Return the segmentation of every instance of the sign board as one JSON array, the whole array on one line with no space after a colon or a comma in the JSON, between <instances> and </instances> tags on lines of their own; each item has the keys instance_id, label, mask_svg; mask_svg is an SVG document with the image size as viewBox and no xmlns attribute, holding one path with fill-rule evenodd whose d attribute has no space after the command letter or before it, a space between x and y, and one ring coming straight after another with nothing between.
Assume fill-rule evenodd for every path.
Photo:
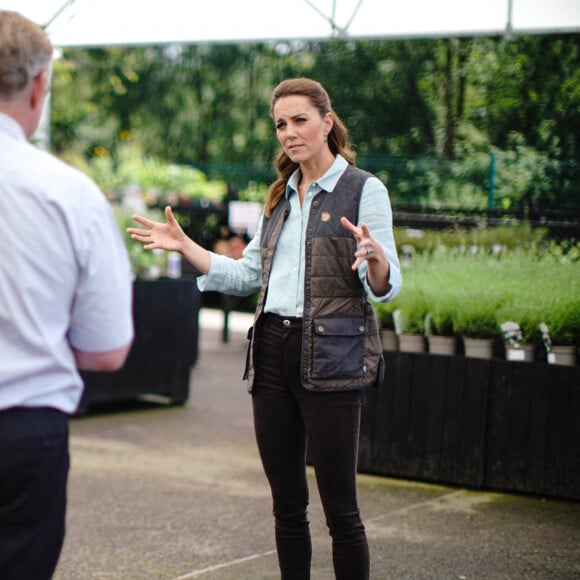
<instances>
[{"instance_id":1,"label":"sign board","mask_svg":"<svg viewBox=\"0 0 580 580\"><path fill-rule=\"evenodd\" d=\"M228 221L229 229L234 232L240 234L246 234L249 238L253 237L257 228L262 212L262 204L258 202L253 202L233 201L228 203Z\"/></svg>"}]
</instances>

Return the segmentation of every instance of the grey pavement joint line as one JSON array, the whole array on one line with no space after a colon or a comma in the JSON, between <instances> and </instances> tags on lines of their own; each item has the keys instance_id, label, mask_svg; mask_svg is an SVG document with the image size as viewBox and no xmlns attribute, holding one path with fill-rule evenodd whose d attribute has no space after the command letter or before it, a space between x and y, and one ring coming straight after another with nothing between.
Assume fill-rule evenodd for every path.
<instances>
[{"instance_id":1,"label":"grey pavement joint line","mask_svg":"<svg viewBox=\"0 0 580 580\"><path fill-rule=\"evenodd\" d=\"M226 568L238 565L255 559L264 557L275 554L277 550L271 550L264 552L255 554L220 564L215 565L188 573L175 579L176 580L185 580L199 576L203 574Z\"/></svg>"},{"instance_id":2,"label":"grey pavement joint line","mask_svg":"<svg viewBox=\"0 0 580 580\"><path fill-rule=\"evenodd\" d=\"M265 552L254 554L241 558L207 567L202 569L193 571L174 579L176 580L186 580L203 575L203 574L238 565L255 559L269 556L275 554L277 550L270 550ZM423 507L433 505L441 501L445 501L451 497L462 494L463 490L445 494L434 499L418 503L370 518L364 518L368 521L377 521L395 515L399 515Z\"/></svg>"},{"instance_id":3,"label":"grey pavement joint line","mask_svg":"<svg viewBox=\"0 0 580 580\"><path fill-rule=\"evenodd\" d=\"M365 521L374 522L397 515L402 515L411 511L422 508L422 507L433 506L450 498L463 494L465 490L460 490L449 493L447 493L436 498L421 502L392 511L368 518L365 518Z\"/></svg>"}]
</instances>

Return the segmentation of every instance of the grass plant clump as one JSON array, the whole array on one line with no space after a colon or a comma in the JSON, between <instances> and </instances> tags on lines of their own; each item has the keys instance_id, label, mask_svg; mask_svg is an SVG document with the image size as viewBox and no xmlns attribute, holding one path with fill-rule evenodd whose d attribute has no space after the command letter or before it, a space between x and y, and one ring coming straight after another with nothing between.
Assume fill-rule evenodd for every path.
<instances>
[{"instance_id":1,"label":"grass plant clump","mask_svg":"<svg viewBox=\"0 0 580 580\"><path fill-rule=\"evenodd\" d=\"M520 224L516 225L506 224L495 227L477 227L469 228L453 227L440 230L425 230L413 228L399 227L394 228L395 238L400 252L402 248L412 248L411 253L415 254L432 253L442 249L453 252L462 253L499 253L523 248L540 252L548 245L546 228L533 228L527 224Z\"/></svg>"},{"instance_id":2,"label":"grass plant clump","mask_svg":"<svg viewBox=\"0 0 580 580\"><path fill-rule=\"evenodd\" d=\"M380 313L400 308L408 325L404 332L425 332L424 316L430 314L433 334L465 336L476 338L501 338L500 324L507 321L517 322L521 328L524 342L539 343L541 339L539 326L542 321L548 326L553 344L580 345L580 245L568 243L563 249L560 245L537 240L530 244L525 243L511 250L497 253L490 249L485 252L458 251L456 247L439 246L431 251L417 253L403 265L403 287L399 296L389 305L375 305Z\"/></svg>"},{"instance_id":3,"label":"grass plant clump","mask_svg":"<svg viewBox=\"0 0 580 580\"><path fill-rule=\"evenodd\" d=\"M395 328L393 316L393 312L398 308L397 302L395 300L390 302L382 303L377 303L373 304L376 313L379 326L383 329L394 330Z\"/></svg>"},{"instance_id":4,"label":"grass plant clump","mask_svg":"<svg viewBox=\"0 0 580 580\"><path fill-rule=\"evenodd\" d=\"M401 300L398 305L400 326L399 331L408 334L425 334L425 320L429 310L428 291L416 285L409 288L404 300Z\"/></svg>"}]
</instances>

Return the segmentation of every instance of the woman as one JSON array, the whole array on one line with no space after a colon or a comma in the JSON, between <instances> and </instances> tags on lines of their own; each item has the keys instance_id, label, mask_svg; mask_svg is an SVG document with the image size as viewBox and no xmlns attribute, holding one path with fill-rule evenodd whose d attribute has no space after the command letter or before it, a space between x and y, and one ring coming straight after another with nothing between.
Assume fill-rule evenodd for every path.
<instances>
[{"instance_id":1,"label":"woman","mask_svg":"<svg viewBox=\"0 0 580 580\"><path fill-rule=\"evenodd\" d=\"M146 229L129 228L128 232L148 249L160 248L178 252L203 274L198 280L198 288L242 295L260 291L250 342L246 372L253 403L255 431L260 455L272 491L276 543L282 579L299 580L310 578L311 545L307 515L308 491L306 472L306 441L333 544L333 560L336 578L346 580L368 579L370 566L367 540L359 512L356 494L356 476L362 388L381 383L383 362L376 318L367 296L376 301L389 301L398 294L402 282L392 230L392 214L387 190L377 178L354 167L355 154L349 147L346 128L332 108L328 94L317 81L303 78L284 80L273 91L271 111L281 149L277 161L279 176L268 192L261 224L239 260L208 252L185 235L167 207L165 224L134 216Z\"/></svg>"}]
</instances>

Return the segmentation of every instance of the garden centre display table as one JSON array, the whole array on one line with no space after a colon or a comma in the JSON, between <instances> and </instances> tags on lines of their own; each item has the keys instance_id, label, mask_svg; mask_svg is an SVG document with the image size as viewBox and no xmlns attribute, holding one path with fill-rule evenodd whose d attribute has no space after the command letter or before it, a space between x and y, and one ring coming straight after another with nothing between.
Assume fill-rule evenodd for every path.
<instances>
[{"instance_id":1,"label":"garden centre display table","mask_svg":"<svg viewBox=\"0 0 580 580\"><path fill-rule=\"evenodd\" d=\"M194 280L161 278L156 280L135 280L134 285L134 297L133 306L135 330L135 340L123 369L113 373L83 372L85 388L78 412L83 414L93 404L137 399L140 395L161 395L176 404L185 402L189 396L190 372L198 357L198 347L200 295Z\"/></svg>"},{"instance_id":2,"label":"garden centre display table","mask_svg":"<svg viewBox=\"0 0 580 580\"><path fill-rule=\"evenodd\" d=\"M497 358L487 360L466 357L385 351L386 373L383 384L377 389L365 389L359 458L359 471L484 489L522 492L572 499L580 498L580 367L509 361Z\"/></svg>"}]
</instances>

